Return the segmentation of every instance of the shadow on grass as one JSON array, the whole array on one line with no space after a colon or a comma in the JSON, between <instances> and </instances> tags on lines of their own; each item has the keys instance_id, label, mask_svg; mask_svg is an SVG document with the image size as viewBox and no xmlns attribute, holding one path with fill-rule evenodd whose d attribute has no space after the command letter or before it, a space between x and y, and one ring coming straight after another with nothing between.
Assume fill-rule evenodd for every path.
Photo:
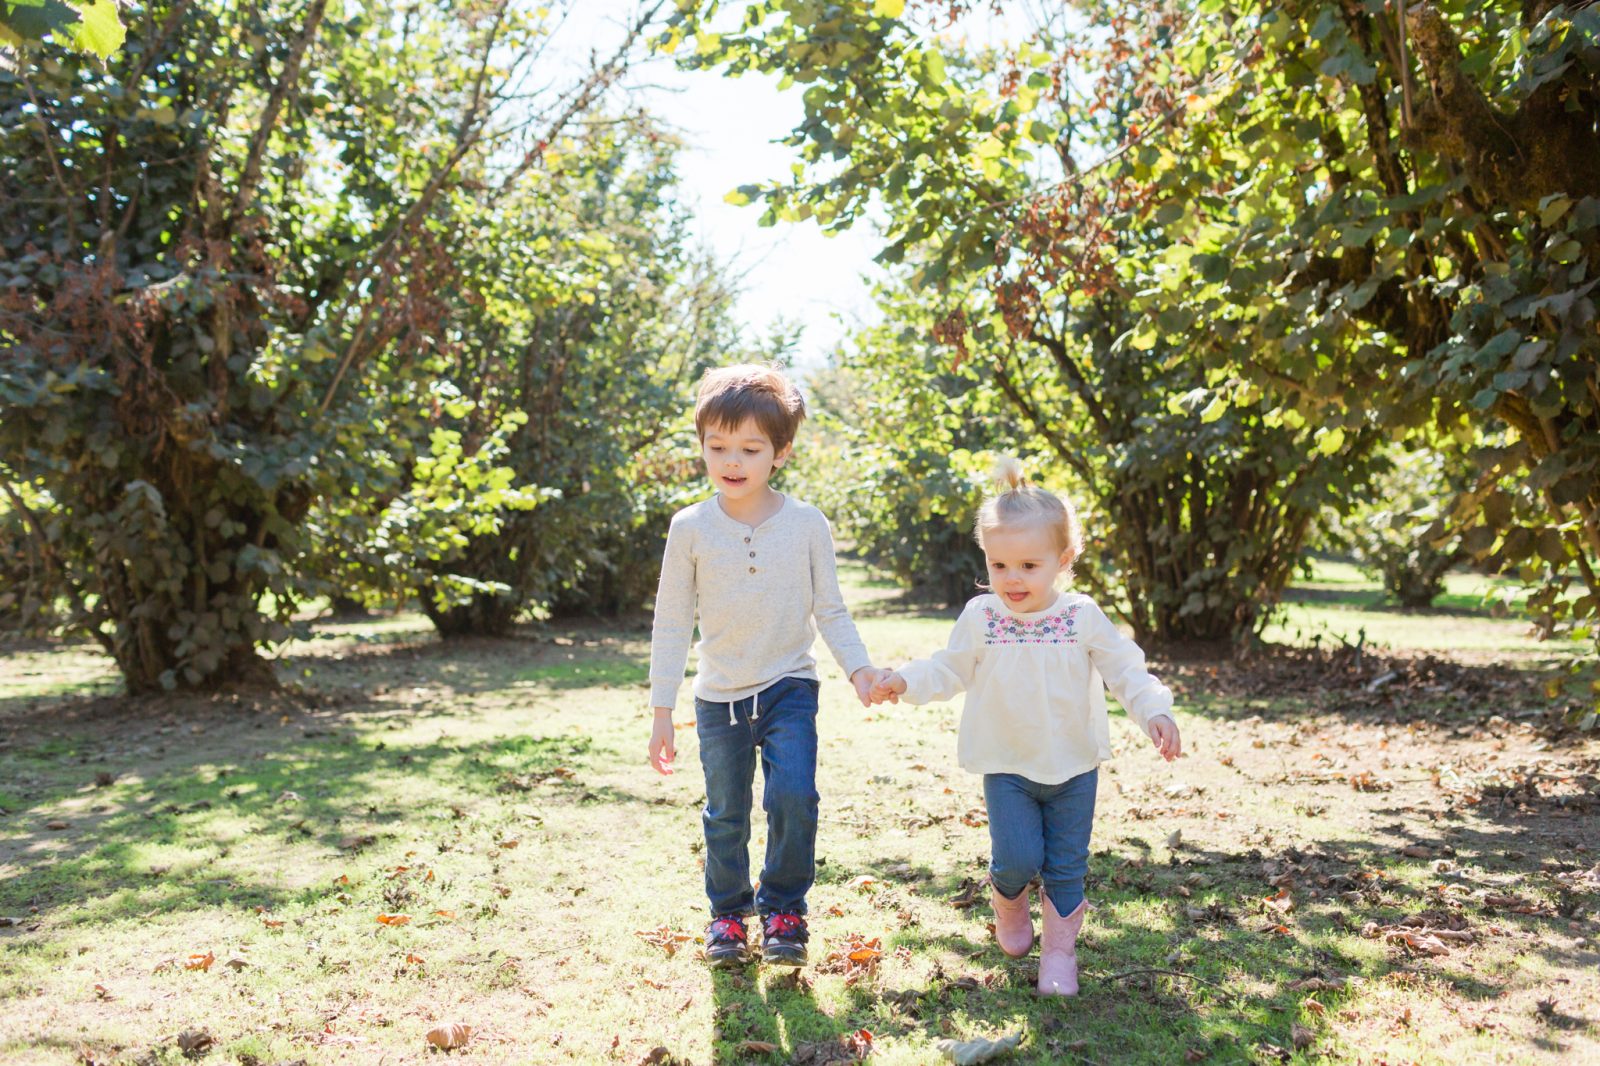
<instances>
[{"instance_id":1,"label":"shadow on grass","mask_svg":"<svg viewBox=\"0 0 1600 1066\"><path fill-rule=\"evenodd\" d=\"M18 914L35 907L44 921L60 910L68 924L95 923L135 913L148 916L218 905L234 908L271 907L325 895L327 889L284 891L271 878L207 871L207 867L247 843L253 868L276 872L304 859L307 846L329 855L380 847L396 834L384 827L403 803L402 825L428 816L448 824L485 799L514 793L537 807L539 819L556 819L562 809L589 804L647 805L653 798L614 787L582 783L580 772L598 756L587 737L512 736L462 745L448 740L391 748L380 738L312 729L287 742L274 732L259 733L259 750L221 753L201 749L152 776L77 789L100 801L60 823L18 811L1 820L0 862L21 866L21 872L0 882L0 914ZM0 757L0 772L25 765L28 752Z\"/></svg>"},{"instance_id":2,"label":"shadow on grass","mask_svg":"<svg viewBox=\"0 0 1600 1066\"><path fill-rule=\"evenodd\" d=\"M846 990L845 1006L833 1013L820 1010L805 985L718 979L716 1062L750 1061L744 1040L771 1042L794 1063L848 1061L827 1056L864 1028L881 1040L916 1034L929 1041L1024 1033L1020 1059L1062 1063L1259 1062L1293 1055L1292 1025L1308 1021L1302 1005L1309 993L1290 985L1308 979L1413 980L1413 974L1444 982L1461 999L1481 1004L1501 999L1506 988L1472 969L1474 954L1503 943L1569 973L1600 962L1595 951L1559 937L1567 918L1554 909L1535 915L1513 915L1416 881L1431 863L1398 857L1396 844L1338 841L1268 851L1225 852L1184 847L1161 863L1147 849L1101 848L1092 854L1087 889L1093 907L1079 946L1083 993L1074 999L1037 996L1037 946L1023 959L1007 958L992 941L987 899L973 871L940 873L903 855L885 853L867 869L885 882L874 903L888 929L882 950L928 961L920 979L900 988L884 988L867 975ZM1530 842L1513 826L1498 826L1452 835L1405 833L1402 840L1442 853L1495 855L1520 846L1519 867L1566 868L1559 838ZM1477 939L1434 961L1363 929L1395 926L1470 930ZM957 930L924 928L910 901L940 901L962 914ZM835 923L823 916L813 924L813 963L843 942ZM1325 1008L1334 1010L1350 993L1335 988L1314 993ZM1297 905L1285 914L1268 904L1285 886ZM1592 1024L1574 1015L1567 1029Z\"/></svg>"}]
</instances>

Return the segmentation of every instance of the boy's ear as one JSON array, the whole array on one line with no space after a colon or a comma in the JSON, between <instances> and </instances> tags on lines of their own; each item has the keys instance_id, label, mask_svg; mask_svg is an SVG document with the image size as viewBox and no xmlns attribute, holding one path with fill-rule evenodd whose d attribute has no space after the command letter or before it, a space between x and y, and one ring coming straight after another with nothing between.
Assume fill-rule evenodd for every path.
<instances>
[{"instance_id":1,"label":"boy's ear","mask_svg":"<svg viewBox=\"0 0 1600 1066\"><path fill-rule=\"evenodd\" d=\"M792 455L793 449L793 442L788 444L775 455L774 464L775 468L781 468Z\"/></svg>"}]
</instances>

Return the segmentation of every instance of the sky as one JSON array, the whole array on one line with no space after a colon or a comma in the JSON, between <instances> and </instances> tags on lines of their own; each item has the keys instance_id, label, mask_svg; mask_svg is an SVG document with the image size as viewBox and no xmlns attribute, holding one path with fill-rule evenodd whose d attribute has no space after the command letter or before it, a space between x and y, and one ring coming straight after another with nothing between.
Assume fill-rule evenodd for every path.
<instances>
[{"instance_id":1,"label":"sky","mask_svg":"<svg viewBox=\"0 0 1600 1066\"><path fill-rule=\"evenodd\" d=\"M793 362L805 369L823 366L846 334L876 319L869 283L884 274L872 260L884 244L864 222L839 235L828 237L811 221L760 227L760 205L737 207L723 201L733 188L787 176L797 150L778 143L804 118L799 86L780 93L776 77L748 74L733 80L712 72L682 72L664 55L638 68L631 79L631 97L679 131L686 146L680 158L680 197L693 213L697 237L710 247L742 288L737 315L755 336L764 336L780 318L803 328ZM620 39L622 22L638 9L635 0L579 0L556 40L564 55L580 59ZM984 14L975 30L986 35L1004 32L1003 21Z\"/></svg>"}]
</instances>

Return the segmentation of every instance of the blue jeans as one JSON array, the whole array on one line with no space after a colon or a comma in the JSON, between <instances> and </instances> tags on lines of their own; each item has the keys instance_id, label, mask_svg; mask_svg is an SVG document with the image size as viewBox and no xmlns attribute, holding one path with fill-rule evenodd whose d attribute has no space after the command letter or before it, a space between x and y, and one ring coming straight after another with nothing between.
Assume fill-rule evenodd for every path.
<instances>
[{"instance_id":1,"label":"blue jeans","mask_svg":"<svg viewBox=\"0 0 1600 1066\"><path fill-rule=\"evenodd\" d=\"M1016 774L986 774L983 781L991 836L991 879L1005 897L1015 899L1035 876L1042 876L1044 888L1059 914L1067 916L1084 900L1084 886L1095 805L1098 774L1097 767L1057 785L1043 785Z\"/></svg>"},{"instance_id":2,"label":"blue jeans","mask_svg":"<svg viewBox=\"0 0 1600 1066\"><path fill-rule=\"evenodd\" d=\"M818 681L809 678L782 678L757 695L731 703L714 703L696 699L696 727L708 798L702 815L705 838L705 884L712 916L806 912L806 896L814 881L814 851L819 799L816 788ZM754 771L759 747L763 774L763 807L767 815L768 839L759 892L753 892L749 875L749 845Z\"/></svg>"}]
</instances>

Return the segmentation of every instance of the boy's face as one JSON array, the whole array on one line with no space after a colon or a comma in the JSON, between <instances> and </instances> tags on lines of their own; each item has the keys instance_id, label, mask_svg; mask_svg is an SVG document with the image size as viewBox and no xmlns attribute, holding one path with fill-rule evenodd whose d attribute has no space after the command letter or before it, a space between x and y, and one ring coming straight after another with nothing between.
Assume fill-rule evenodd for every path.
<instances>
[{"instance_id":1,"label":"boy's face","mask_svg":"<svg viewBox=\"0 0 1600 1066\"><path fill-rule=\"evenodd\" d=\"M1041 525L1031 525L1016 529L994 529L985 533L982 546L987 562L990 587L1014 612L1027 613L1043 610L1053 601L1055 583L1060 574L1072 564L1071 556L1058 550L1051 530Z\"/></svg>"},{"instance_id":2,"label":"boy's face","mask_svg":"<svg viewBox=\"0 0 1600 1066\"><path fill-rule=\"evenodd\" d=\"M776 453L771 440L762 431L754 419L747 419L737 427L709 426L702 441L702 452L708 476L717 490L732 499L745 498L765 490L772 473L786 462L793 448L787 445L781 453Z\"/></svg>"}]
</instances>

